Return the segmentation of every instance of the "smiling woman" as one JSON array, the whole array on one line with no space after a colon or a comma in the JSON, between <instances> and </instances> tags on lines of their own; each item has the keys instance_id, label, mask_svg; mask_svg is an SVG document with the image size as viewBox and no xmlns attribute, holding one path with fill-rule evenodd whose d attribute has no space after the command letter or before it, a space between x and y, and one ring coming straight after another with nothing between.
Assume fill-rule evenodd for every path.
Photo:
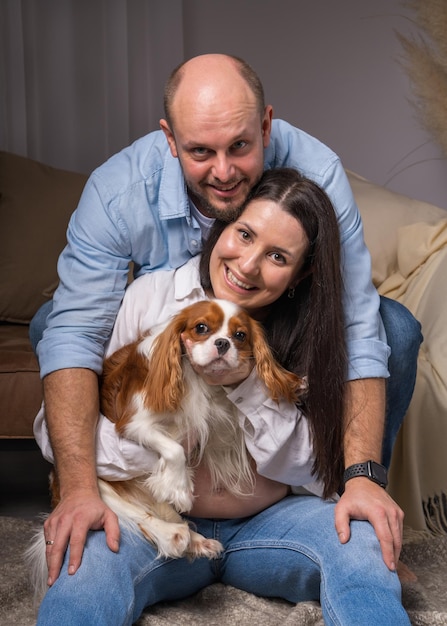
<instances>
[{"instance_id":1,"label":"smiling woman","mask_svg":"<svg viewBox=\"0 0 447 626\"><path fill-rule=\"evenodd\" d=\"M303 264L309 244L305 231L299 221L270 199L256 199L249 203L242 216L224 230L214 248L210 258L210 272L212 279L214 296L223 299L236 300L255 317L262 320L268 313L268 306L289 289L294 289L300 278L299 270Z\"/></svg>"},{"instance_id":2,"label":"smiling woman","mask_svg":"<svg viewBox=\"0 0 447 626\"><path fill-rule=\"evenodd\" d=\"M340 271L340 246L338 224L332 204L321 188L294 169L281 168L267 171L253 190L243 210L233 224L216 221L202 252L200 266L202 284L207 294L237 302L263 321L271 347L283 366L301 377L307 376L309 389L303 405L311 427L314 446L316 476L324 482L324 494L329 495L339 488L342 468L342 421L346 360L343 325L342 286Z\"/></svg>"}]
</instances>

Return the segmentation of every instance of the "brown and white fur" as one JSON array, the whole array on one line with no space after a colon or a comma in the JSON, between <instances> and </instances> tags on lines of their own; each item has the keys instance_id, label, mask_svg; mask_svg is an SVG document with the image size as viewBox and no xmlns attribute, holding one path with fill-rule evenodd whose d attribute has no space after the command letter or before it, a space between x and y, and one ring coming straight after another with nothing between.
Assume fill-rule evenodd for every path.
<instances>
[{"instance_id":1,"label":"brown and white fur","mask_svg":"<svg viewBox=\"0 0 447 626\"><path fill-rule=\"evenodd\" d=\"M205 463L211 475L213 488L224 488L237 495L247 495L253 490L254 480L250 459L234 407L221 384L208 384L194 370L192 365L213 376L240 368L243 362L254 360L256 371L272 399L295 401L306 387L305 382L276 363L266 340L261 326L236 304L222 300L198 301L180 311L160 332L152 330L136 341L121 348L105 360L100 390L101 412L114 422L118 433L158 453L160 459L146 476L119 482L98 481L102 498L119 517L121 523L141 530L145 537L156 545L160 556L171 557L217 557L223 547L219 542L205 538L192 530L179 513L191 510L194 496L193 474L198 463ZM58 500L58 487L53 481L54 505ZM40 540L42 549L45 545L41 535Z\"/></svg>"}]
</instances>

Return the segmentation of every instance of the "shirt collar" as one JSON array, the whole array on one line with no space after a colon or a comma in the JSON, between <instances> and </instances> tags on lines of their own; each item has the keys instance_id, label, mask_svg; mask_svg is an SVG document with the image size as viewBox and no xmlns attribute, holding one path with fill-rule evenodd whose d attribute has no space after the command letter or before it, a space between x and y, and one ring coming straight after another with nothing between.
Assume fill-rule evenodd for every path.
<instances>
[{"instance_id":1,"label":"shirt collar","mask_svg":"<svg viewBox=\"0 0 447 626\"><path fill-rule=\"evenodd\" d=\"M172 156L168 148L164 160L164 164L160 182L159 197L159 211L160 219L164 220L182 217L190 218L190 209L186 186L182 171L178 159Z\"/></svg>"},{"instance_id":2,"label":"shirt collar","mask_svg":"<svg viewBox=\"0 0 447 626\"><path fill-rule=\"evenodd\" d=\"M200 283L199 265L200 261L200 255L196 255L175 271L174 283L175 299L180 301L191 298L193 295L197 295L197 299L208 299Z\"/></svg>"}]
</instances>

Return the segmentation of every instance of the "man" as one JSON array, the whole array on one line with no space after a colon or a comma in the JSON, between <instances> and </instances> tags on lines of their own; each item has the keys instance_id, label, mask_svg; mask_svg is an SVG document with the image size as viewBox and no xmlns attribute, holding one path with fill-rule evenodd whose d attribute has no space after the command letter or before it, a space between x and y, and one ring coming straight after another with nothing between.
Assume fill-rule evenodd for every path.
<instances>
[{"instance_id":1,"label":"man","mask_svg":"<svg viewBox=\"0 0 447 626\"><path fill-rule=\"evenodd\" d=\"M143 138L99 168L89 179L68 230L68 245L61 256L59 268L61 282L54 298L54 307L38 351L44 385L46 413L62 500L45 523L50 586L57 579L68 544L70 548L68 572L74 575L79 568L88 531L104 529L108 548L118 552L120 533L116 516L99 498L95 466L95 430L98 414L98 375L101 371L104 346L111 331L125 288L128 263L134 261L136 274L179 266L199 252L202 233L206 235L211 220L217 216L230 218L262 174L263 169L284 165L297 168L324 188L335 205L340 225L345 286L346 326L350 364L346 411L345 467L381 461L388 351L378 315L379 299L371 283L369 255L364 247L361 224L344 172L336 155L314 139L282 121L272 121L272 106L265 106L261 84L251 68L239 60L223 55L205 55L189 60L169 80L165 95L166 119L160 120L161 130ZM369 477L363 465L355 468L359 475L346 482L346 488L336 508L335 525L342 544L350 540L350 519L370 520L380 541L384 561L391 570L395 569L401 547L403 513L384 490ZM420 338L416 322L404 310L397 326L418 348ZM415 377L413 367L406 395L407 406Z\"/></svg>"}]
</instances>

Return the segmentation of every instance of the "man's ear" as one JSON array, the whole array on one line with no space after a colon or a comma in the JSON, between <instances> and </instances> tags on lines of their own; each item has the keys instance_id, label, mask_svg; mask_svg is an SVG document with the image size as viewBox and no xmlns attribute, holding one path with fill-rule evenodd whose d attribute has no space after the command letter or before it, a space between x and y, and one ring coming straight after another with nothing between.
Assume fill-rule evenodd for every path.
<instances>
[{"instance_id":1,"label":"man's ear","mask_svg":"<svg viewBox=\"0 0 447 626\"><path fill-rule=\"evenodd\" d=\"M169 126L167 121L161 118L159 124L161 129L164 133L168 143L172 156L176 158L178 157L178 154L175 140L174 135Z\"/></svg>"},{"instance_id":2,"label":"man's ear","mask_svg":"<svg viewBox=\"0 0 447 626\"><path fill-rule=\"evenodd\" d=\"M270 142L271 128L272 127L273 109L271 105L266 105L264 112L264 116L262 122L263 148L267 148Z\"/></svg>"}]
</instances>

